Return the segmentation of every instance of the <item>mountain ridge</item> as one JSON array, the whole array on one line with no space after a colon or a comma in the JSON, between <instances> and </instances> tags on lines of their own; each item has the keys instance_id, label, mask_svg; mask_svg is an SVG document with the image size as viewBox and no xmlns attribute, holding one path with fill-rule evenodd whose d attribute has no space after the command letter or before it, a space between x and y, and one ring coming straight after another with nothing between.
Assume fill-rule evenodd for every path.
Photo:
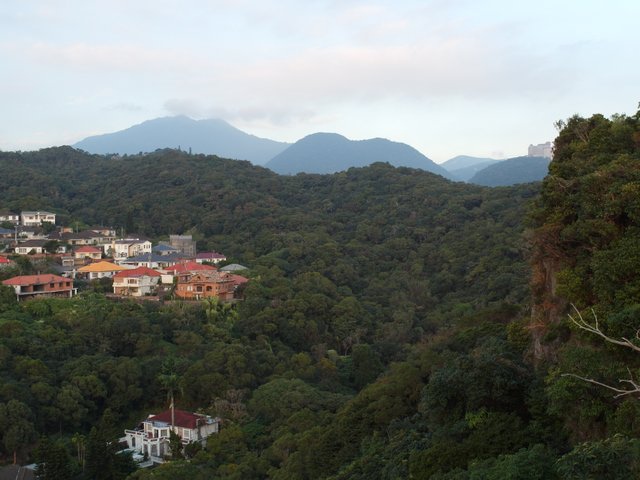
<instances>
[{"instance_id":1,"label":"mountain ridge","mask_svg":"<svg viewBox=\"0 0 640 480\"><path fill-rule=\"evenodd\" d=\"M337 133L319 132L303 137L264 165L278 174L316 173L321 174L333 173L353 167L362 167L377 162L385 162L397 167L404 167L417 168L452 179L451 175L443 168L409 145L382 138L376 138L361 140L351 140Z\"/></svg>"},{"instance_id":2,"label":"mountain ridge","mask_svg":"<svg viewBox=\"0 0 640 480\"><path fill-rule=\"evenodd\" d=\"M151 152L158 149L179 147L190 150L194 153L211 154L226 158L248 160L257 165L262 165L289 146L289 144L259 137L243 132L222 119L195 120L183 115L163 117L148 120L119 131L87 137L71 146L94 154L136 154L142 152Z\"/></svg>"}]
</instances>

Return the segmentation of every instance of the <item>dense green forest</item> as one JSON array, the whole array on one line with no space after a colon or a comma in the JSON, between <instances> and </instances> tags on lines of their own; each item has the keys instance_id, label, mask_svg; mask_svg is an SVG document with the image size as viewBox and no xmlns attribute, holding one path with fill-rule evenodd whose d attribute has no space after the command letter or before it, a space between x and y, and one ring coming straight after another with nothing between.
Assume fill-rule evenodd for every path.
<instances>
[{"instance_id":1,"label":"dense green forest","mask_svg":"<svg viewBox=\"0 0 640 480\"><path fill-rule=\"evenodd\" d=\"M550 174L543 183L491 189L450 182L429 173L381 164L331 175L280 176L247 163L169 151L122 158L91 156L66 147L26 153L0 153L0 205L8 210L44 209L56 212L64 223L107 224L159 238L172 233L193 233L200 249L216 249L251 268L244 300L232 309L212 302L200 304L113 303L90 291L71 300L51 299L15 304L11 290L0 289L0 451L9 462L12 456L59 466L55 478L211 479L321 479L398 478L471 479L636 478L640 472L640 405L632 393L613 399L614 392L577 377L619 387L618 378L634 378L638 353L579 329L567 319L571 301L589 323L597 314L601 331L611 339L634 338L640 301L639 267L640 116L594 117L574 117L561 124ZM132 465L112 450L109 442L149 413L166 408L169 390L176 392L178 406L221 416L225 424L202 451L185 452L188 458L130 474ZM25 261L2 276L30 268Z\"/></svg>"}]
</instances>

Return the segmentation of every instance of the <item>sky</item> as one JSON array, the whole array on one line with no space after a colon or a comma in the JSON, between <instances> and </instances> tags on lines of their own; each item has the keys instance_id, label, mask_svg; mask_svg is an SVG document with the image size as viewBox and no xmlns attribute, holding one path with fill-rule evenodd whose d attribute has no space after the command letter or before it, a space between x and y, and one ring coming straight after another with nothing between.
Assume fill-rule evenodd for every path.
<instances>
[{"instance_id":1,"label":"sky","mask_svg":"<svg viewBox=\"0 0 640 480\"><path fill-rule=\"evenodd\" d=\"M528 145L552 141L556 134L554 122L578 114L636 114L640 100L640 65L638 61L640 4L637 0L481 0L395 0L391 1L321 0L19 0L0 3L0 151L29 150L74 143L88 136L117 131L153 118L182 114L196 119L221 118L247 133L289 143L315 132L335 132L355 140L380 137L409 144L438 163L460 154L503 159L526 154Z\"/></svg>"}]
</instances>

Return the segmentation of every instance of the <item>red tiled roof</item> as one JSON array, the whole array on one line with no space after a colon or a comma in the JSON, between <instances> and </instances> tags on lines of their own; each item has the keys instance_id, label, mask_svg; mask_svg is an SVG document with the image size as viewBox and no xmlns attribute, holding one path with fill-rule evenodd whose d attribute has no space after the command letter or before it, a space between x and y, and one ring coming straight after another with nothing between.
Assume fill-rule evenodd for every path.
<instances>
[{"instance_id":1,"label":"red tiled roof","mask_svg":"<svg viewBox=\"0 0 640 480\"><path fill-rule=\"evenodd\" d=\"M240 285L245 283L249 281L248 279L242 276L234 274L228 274L229 276L233 281L235 285Z\"/></svg>"},{"instance_id":2,"label":"red tiled roof","mask_svg":"<svg viewBox=\"0 0 640 480\"><path fill-rule=\"evenodd\" d=\"M67 282L71 280L64 277L51 274L42 274L40 275L33 275L19 276L13 277L2 282L3 285L15 286L34 285L58 282Z\"/></svg>"},{"instance_id":3,"label":"red tiled roof","mask_svg":"<svg viewBox=\"0 0 640 480\"><path fill-rule=\"evenodd\" d=\"M75 250L76 253L101 253L102 251L98 248L90 246L83 246Z\"/></svg>"},{"instance_id":4,"label":"red tiled roof","mask_svg":"<svg viewBox=\"0 0 640 480\"><path fill-rule=\"evenodd\" d=\"M205 417L193 413L177 409L174 409L174 425L184 428L195 429L197 426L197 421L202 419ZM157 421L171 424L171 410L169 409L158 414L150 416L147 420L150 421Z\"/></svg>"},{"instance_id":5,"label":"red tiled roof","mask_svg":"<svg viewBox=\"0 0 640 480\"><path fill-rule=\"evenodd\" d=\"M156 277L160 277L161 275L160 273L152 269L145 266L141 266L130 270L125 270L118 272L112 276L115 278L128 278L145 276Z\"/></svg>"},{"instance_id":6,"label":"red tiled roof","mask_svg":"<svg viewBox=\"0 0 640 480\"><path fill-rule=\"evenodd\" d=\"M176 273L194 272L197 271L214 271L218 269L213 266L202 264L192 261L187 261L189 262L180 263L167 268L166 271L172 271Z\"/></svg>"}]
</instances>

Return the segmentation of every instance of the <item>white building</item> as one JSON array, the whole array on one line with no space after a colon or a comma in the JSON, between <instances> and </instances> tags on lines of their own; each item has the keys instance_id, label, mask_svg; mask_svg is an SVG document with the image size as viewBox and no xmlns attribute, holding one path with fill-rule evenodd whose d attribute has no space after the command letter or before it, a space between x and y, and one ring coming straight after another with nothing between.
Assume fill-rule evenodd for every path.
<instances>
[{"instance_id":1,"label":"white building","mask_svg":"<svg viewBox=\"0 0 640 480\"><path fill-rule=\"evenodd\" d=\"M150 254L152 251L152 244L149 240L131 239L119 239L121 240L116 240L108 244L103 245L105 256L109 256L115 259L122 259L130 257L133 257L144 254Z\"/></svg>"},{"instance_id":2,"label":"white building","mask_svg":"<svg viewBox=\"0 0 640 480\"><path fill-rule=\"evenodd\" d=\"M220 419L176 409L172 413L171 409L156 415L151 415L140 423L135 429L125 431L125 436L120 441L126 441L128 448L147 456L160 464L165 456L171 454L169 445L170 433L172 429L180 437L182 444L186 445L193 442L197 442L204 446L208 436L219 432Z\"/></svg>"},{"instance_id":3,"label":"white building","mask_svg":"<svg viewBox=\"0 0 640 480\"><path fill-rule=\"evenodd\" d=\"M529 145L528 150L528 156L532 156L548 158L552 159L552 153L553 147L551 142L547 142L543 144L533 145Z\"/></svg>"},{"instance_id":4,"label":"white building","mask_svg":"<svg viewBox=\"0 0 640 480\"><path fill-rule=\"evenodd\" d=\"M134 296L139 297L153 294L157 288L161 277L160 273L152 269L143 266L134 269L121 271L113 275L113 286L114 294L124 296Z\"/></svg>"},{"instance_id":5,"label":"white building","mask_svg":"<svg viewBox=\"0 0 640 480\"><path fill-rule=\"evenodd\" d=\"M42 211L22 211L20 218L20 222L22 226L41 226L43 222L51 223L55 225L56 219L56 214L48 212Z\"/></svg>"},{"instance_id":6,"label":"white building","mask_svg":"<svg viewBox=\"0 0 640 480\"><path fill-rule=\"evenodd\" d=\"M20 216L21 215L8 212L1 212L0 215L0 223L4 222L8 222L13 224L15 225L19 224L20 220Z\"/></svg>"}]
</instances>

